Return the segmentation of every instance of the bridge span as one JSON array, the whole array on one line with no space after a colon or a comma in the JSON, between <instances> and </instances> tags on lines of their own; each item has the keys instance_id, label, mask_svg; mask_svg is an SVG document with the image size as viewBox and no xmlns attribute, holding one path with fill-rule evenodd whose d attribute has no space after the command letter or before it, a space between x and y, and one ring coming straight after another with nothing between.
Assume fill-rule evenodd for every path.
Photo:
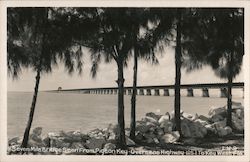
<instances>
[{"instance_id":1,"label":"bridge span","mask_svg":"<svg viewBox=\"0 0 250 162\"><path fill-rule=\"evenodd\" d=\"M209 97L209 89L219 89L220 91L220 97L227 97L228 94L227 89L227 83L210 83L206 84L183 84L179 87L182 89L186 89L187 91L186 97L193 97L194 95L193 89L200 89L202 92L202 97ZM170 96L169 90L175 88L175 85L156 85L152 86L137 86L137 94L140 95L146 95L151 96L149 95L159 96L161 95L166 96ZM117 94L118 92L118 88L116 87L109 87L93 88L73 89L62 89L61 87L57 89L59 90L54 90L52 91L63 92L76 92L88 94ZM242 89L244 92L244 82L237 82L233 83L232 88L237 89ZM127 86L125 87L124 88L124 94L127 95L131 95L133 87L131 86ZM164 92L162 93L159 92Z\"/></svg>"}]
</instances>

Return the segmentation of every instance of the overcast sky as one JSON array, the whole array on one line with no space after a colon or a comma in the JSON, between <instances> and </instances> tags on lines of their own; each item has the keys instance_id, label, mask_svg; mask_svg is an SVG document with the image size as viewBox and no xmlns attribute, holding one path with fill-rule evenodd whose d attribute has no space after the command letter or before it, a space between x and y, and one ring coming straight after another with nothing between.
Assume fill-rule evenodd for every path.
<instances>
[{"instance_id":1,"label":"overcast sky","mask_svg":"<svg viewBox=\"0 0 250 162\"><path fill-rule=\"evenodd\" d=\"M54 68L53 72L49 74L42 75L40 83L40 90L52 90L57 89L60 85L63 89L84 88L102 87L117 86L115 81L117 78L117 65L113 62L109 64L101 63L99 70L95 79L91 79L90 72L91 65L89 62L89 58L87 53L85 51L84 59L84 63L85 61L83 72L80 77L76 72L72 75L68 75L63 66L59 65L60 66ZM163 85L174 84L175 75L174 56L174 50L170 48L166 49L162 55L158 55L159 64L153 66L149 63L139 59L138 68L138 86L147 85ZM204 69L194 71L190 73L186 73L186 69L182 69L182 75L181 82L182 84L195 83L207 83L226 82L226 80L223 80L217 77L211 69L211 68L207 66L202 68ZM14 80L10 77L8 77L8 91L33 91L35 83L35 74L32 70L28 69L23 71L18 80ZM128 66L125 70L125 86L132 86L133 67L133 63L132 58L129 62ZM243 70L237 77L234 81L243 81Z\"/></svg>"}]
</instances>

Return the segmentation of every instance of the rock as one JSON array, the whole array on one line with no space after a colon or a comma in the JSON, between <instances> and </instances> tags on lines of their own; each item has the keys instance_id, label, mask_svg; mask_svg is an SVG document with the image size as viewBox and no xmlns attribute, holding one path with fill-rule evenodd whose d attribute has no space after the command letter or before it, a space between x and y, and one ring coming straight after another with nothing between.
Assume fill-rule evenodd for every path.
<instances>
[{"instance_id":1,"label":"rock","mask_svg":"<svg viewBox=\"0 0 250 162\"><path fill-rule=\"evenodd\" d=\"M15 137L11 139L8 141L9 146L16 145L19 143L17 142L21 139L19 137Z\"/></svg>"},{"instance_id":2,"label":"rock","mask_svg":"<svg viewBox=\"0 0 250 162\"><path fill-rule=\"evenodd\" d=\"M186 118L193 121L197 119L199 117L197 116L199 115L195 114L196 115L190 114L183 112L181 116L184 118Z\"/></svg>"},{"instance_id":3,"label":"rock","mask_svg":"<svg viewBox=\"0 0 250 162\"><path fill-rule=\"evenodd\" d=\"M90 149L94 149L98 148L101 149L106 142L104 139L92 138L88 140L87 139L85 146Z\"/></svg>"},{"instance_id":4,"label":"rock","mask_svg":"<svg viewBox=\"0 0 250 162\"><path fill-rule=\"evenodd\" d=\"M152 138L146 138L146 143L150 144L154 144L154 139Z\"/></svg>"},{"instance_id":5,"label":"rock","mask_svg":"<svg viewBox=\"0 0 250 162\"><path fill-rule=\"evenodd\" d=\"M173 127L173 123L170 121L164 121L166 122L162 122L160 125L160 129L161 127L164 131L166 133L172 132Z\"/></svg>"},{"instance_id":6,"label":"rock","mask_svg":"<svg viewBox=\"0 0 250 162\"><path fill-rule=\"evenodd\" d=\"M108 131L110 133L118 134L118 125L109 124L107 132Z\"/></svg>"},{"instance_id":7,"label":"rock","mask_svg":"<svg viewBox=\"0 0 250 162\"><path fill-rule=\"evenodd\" d=\"M194 121L186 119L183 119L181 122L181 126L183 137L192 138L202 138L207 134L207 130L206 129L199 121L198 119L198 121Z\"/></svg>"},{"instance_id":8,"label":"rock","mask_svg":"<svg viewBox=\"0 0 250 162\"><path fill-rule=\"evenodd\" d=\"M42 128L40 127L36 127L38 128L33 129L32 134L30 134L29 141L28 140L28 145L31 147L42 147L46 145L44 144L41 136L42 132Z\"/></svg>"},{"instance_id":9,"label":"rock","mask_svg":"<svg viewBox=\"0 0 250 162\"><path fill-rule=\"evenodd\" d=\"M50 139L49 137L45 137L43 140L43 142L46 147L50 147L50 142L51 144Z\"/></svg>"},{"instance_id":10,"label":"rock","mask_svg":"<svg viewBox=\"0 0 250 162\"><path fill-rule=\"evenodd\" d=\"M238 118L238 115L236 113L232 113L232 128L237 131L241 131L240 132L244 131L244 117L242 118Z\"/></svg>"},{"instance_id":11,"label":"rock","mask_svg":"<svg viewBox=\"0 0 250 162\"><path fill-rule=\"evenodd\" d=\"M184 137L192 137L192 134L190 130L189 125L190 122L186 119L185 119L181 121L181 130Z\"/></svg>"},{"instance_id":12,"label":"rock","mask_svg":"<svg viewBox=\"0 0 250 162\"><path fill-rule=\"evenodd\" d=\"M144 137L142 133L138 132L136 132L135 137L136 140L138 141L142 141Z\"/></svg>"},{"instance_id":13,"label":"rock","mask_svg":"<svg viewBox=\"0 0 250 162\"><path fill-rule=\"evenodd\" d=\"M170 115L165 115L161 116L161 117L158 121L159 125L160 124L170 121Z\"/></svg>"},{"instance_id":14,"label":"rock","mask_svg":"<svg viewBox=\"0 0 250 162\"><path fill-rule=\"evenodd\" d=\"M157 135L160 136L164 135L164 132L162 128L157 128L156 131Z\"/></svg>"},{"instance_id":15,"label":"rock","mask_svg":"<svg viewBox=\"0 0 250 162\"><path fill-rule=\"evenodd\" d=\"M222 137L227 135L227 130L223 128L219 128L218 130L217 128L217 133L219 137Z\"/></svg>"},{"instance_id":16,"label":"rock","mask_svg":"<svg viewBox=\"0 0 250 162\"><path fill-rule=\"evenodd\" d=\"M136 145L134 141L133 140L126 136L126 145L130 147L131 146L135 146Z\"/></svg>"},{"instance_id":17,"label":"rock","mask_svg":"<svg viewBox=\"0 0 250 162\"><path fill-rule=\"evenodd\" d=\"M105 150L115 150L116 149L116 145L112 143L106 143L103 148Z\"/></svg>"},{"instance_id":18,"label":"rock","mask_svg":"<svg viewBox=\"0 0 250 162\"><path fill-rule=\"evenodd\" d=\"M161 142L166 143L172 143L178 141L180 137L180 135L178 131L175 131L171 133L167 133L161 137Z\"/></svg>"},{"instance_id":19,"label":"rock","mask_svg":"<svg viewBox=\"0 0 250 162\"><path fill-rule=\"evenodd\" d=\"M32 134L36 135L37 136L41 136L42 132L42 127L36 127L38 128L34 128Z\"/></svg>"},{"instance_id":20,"label":"rock","mask_svg":"<svg viewBox=\"0 0 250 162\"><path fill-rule=\"evenodd\" d=\"M60 134L59 133L49 132L48 135L49 138L51 139L60 137Z\"/></svg>"},{"instance_id":21,"label":"rock","mask_svg":"<svg viewBox=\"0 0 250 162\"><path fill-rule=\"evenodd\" d=\"M51 147L60 148L68 148L70 145L70 143L68 143L64 142L62 137L60 138L54 138L50 140L50 145Z\"/></svg>"},{"instance_id":22,"label":"rock","mask_svg":"<svg viewBox=\"0 0 250 162\"><path fill-rule=\"evenodd\" d=\"M222 115L216 114L210 117L210 121L214 123L215 122L221 121L225 119Z\"/></svg>"},{"instance_id":23,"label":"rock","mask_svg":"<svg viewBox=\"0 0 250 162\"><path fill-rule=\"evenodd\" d=\"M63 138L63 141L69 143L77 142L81 142L82 140L82 135L80 131L71 131L66 133L62 131L61 130L60 136L64 137Z\"/></svg>"},{"instance_id":24,"label":"rock","mask_svg":"<svg viewBox=\"0 0 250 162\"><path fill-rule=\"evenodd\" d=\"M193 122L196 122L202 125L203 126L208 125L208 122L204 120L200 119L197 119Z\"/></svg>"},{"instance_id":25,"label":"rock","mask_svg":"<svg viewBox=\"0 0 250 162\"><path fill-rule=\"evenodd\" d=\"M212 106L209 111L208 115L211 116L217 115L221 115L224 116L221 114L225 114L226 112L226 107L216 107Z\"/></svg>"},{"instance_id":26,"label":"rock","mask_svg":"<svg viewBox=\"0 0 250 162\"><path fill-rule=\"evenodd\" d=\"M183 144L188 145L197 145L197 139L195 138L186 138L184 139L183 140Z\"/></svg>"},{"instance_id":27,"label":"rock","mask_svg":"<svg viewBox=\"0 0 250 162\"><path fill-rule=\"evenodd\" d=\"M158 139L157 138L153 138L153 140L155 144L159 144L160 143Z\"/></svg>"},{"instance_id":28,"label":"rock","mask_svg":"<svg viewBox=\"0 0 250 162\"><path fill-rule=\"evenodd\" d=\"M235 113L235 117L237 117L239 119L243 119L244 117L244 110L242 109L235 109L234 112Z\"/></svg>"},{"instance_id":29,"label":"rock","mask_svg":"<svg viewBox=\"0 0 250 162\"><path fill-rule=\"evenodd\" d=\"M244 108L240 102L238 102L232 101L232 109L244 109Z\"/></svg>"},{"instance_id":30,"label":"rock","mask_svg":"<svg viewBox=\"0 0 250 162\"><path fill-rule=\"evenodd\" d=\"M147 116L141 120L143 121L153 123L155 125L159 124L158 123L157 120L151 117Z\"/></svg>"},{"instance_id":31,"label":"rock","mask_svg":"<svg viewBox=\"0 0 250 162\"><path fill-rule=\"evenodd\" d=\"M224 121L219 121L212 124L215 129L218 130L218 129L226 127L226 119L222 120Z\"/></svg>"},{"instance_id":32,"label":"rock","mask_svg":"<svg viewBox=\"0 0 250 162\"><path fill-rule=\"evenodd\" d=\"M169 113L168 113L170 116L170 120L174 121L175 115L175 111L174 110L172 111ZM183 110L180 110L180 115L181 117L184 112ZM167 113L166 112L166 114L167 114Z\"/></svg>"},{"instance_id":33,"label":"rock","mask_svg":"<svg viewBox=\"0 0 250 162\"><path fill-rule=\"evenodd\" d=\"M75 149L84 148L83 144L80 142L75 142L71 144L70 148Z\"/></svg>"},{"instance_id":34,"label":"rock","mask_svg":"<svg viewBox=\"0 0 250 162\"><path fill-rule=\"evenodd\" d=\"M203 115L199 115L198 118L199 119L200 119L207 122L209 121L209 118Z\"/></svg>"},{"instance_id":35,"label":"rock","mask_svg":"<svg viewBox=\"0 0 250 162\"><path fill-rule=\"evenodd\" d=\"M216 134L216 130L214 126L211 124L207 124L209 125L205 125L206 130L207 128L207 133L210 134Z\"/></svg>"},{"instance_id":36,"label":"rock","mask_svg":"<svg viewBox=\"0 0 250 162\"><path fill-rule=\"evenodd\" d=\"M224 128L227 132L227 134L231 134L232 132L232 128L228 126L227 126Z\"/></svg>"},{"instance_id":37,"label":"rock","mask_svg":"<svg viewBox=\"0 0 250 162\"><path fill-rule=\"evenodd\" d=\"M146 123L142 124L137 124L136 126L136 130L143 134L144 133L148 132L150 127L146 125Z\"/></svg>"},{"instance_id":38,"label":"rock","mask_svg":"<svg viewBox=\"0 0 250 162\"><path fill-rule=\"evenodd\" d=\"M159 120L160 116L161 115L156 115L155 113L151 112L147 113L146 112L146 116L150 117L156 120L157 122Z\"/></svg>"},{"instance_id":39,"label":"rock","mask_svg":"<svg viewBox=\"0 0 250 162\"><path fill-rule=\"evenodd\" d=\"M109 142L117 140L116 139L116 135L114 133L110 133L107 139Z\"/></svg>"}]
</instances>

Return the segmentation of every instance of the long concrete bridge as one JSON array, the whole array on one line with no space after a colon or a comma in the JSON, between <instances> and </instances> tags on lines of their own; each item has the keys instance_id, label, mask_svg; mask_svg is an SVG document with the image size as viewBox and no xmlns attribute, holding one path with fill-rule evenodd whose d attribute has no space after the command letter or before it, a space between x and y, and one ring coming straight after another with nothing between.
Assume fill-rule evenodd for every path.
<instances>
[{"instance_id":1,"label":"long concrete bridge","mask_svg":"<svg viewBox=\"0 0 250 162\"><path fill-rule=\"evenodd\" d=\"M220 91L220 97L227 97L228 94L227 89L227 83L211 83L207 84L183 84L179 87L182 89L186 89L187 91L187 95L185 96L191 97L195 96L193 90L196 89L200 89L202 92L202 97L210 97L209 93L209 89L219 89ZM170 96L169 90L175 88L175 85L159 85L155 86L137 86L137 94L140 95L146 95L151 96L149 95L159 96L161 95L166 96ZM55 91L69 92L78 92L88 94L117 94L118 92L118 88L116 87L112 87L94 88L74 89L67 89L63 90L60 86L57 91L56 89ZM242 82L234 82L232 88L237 89L242 89L244 92L244 83ZM128 87L124 87L124 94L127 95L131 95L132 93L132 88L134 88L130 86ZM162 91L164 93L159 93Z\"/></svg>"}]
</instances>

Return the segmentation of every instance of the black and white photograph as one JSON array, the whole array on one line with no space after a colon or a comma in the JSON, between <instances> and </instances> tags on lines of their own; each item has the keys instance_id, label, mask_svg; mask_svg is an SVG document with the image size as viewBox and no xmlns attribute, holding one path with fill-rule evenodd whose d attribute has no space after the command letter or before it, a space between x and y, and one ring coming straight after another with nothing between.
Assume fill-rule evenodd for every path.
<instances>
[{"instance_id":1,"label":"black and white photograph","mask_svg":"<svg viewBox=\"0 0 250 162\"><path fill-rule=\"evenodd\" d=\"M83 3L72 5L62 5L58 2L41 5L32 0L33 5L24 2L20 5L13 3L3 5L5 14L1 16L1 92L1 156L0 161L19 161L31 158L35 161L43 161L43 158L58 160L62 157L71 158L76 158L80 161L109 159L124 160L131 158L142 160L155 161L157 157L161 161L187 161L191 160L216 161L249 161L249 73L249 28L249 3L241 0L238 5L228 3L220 5L215 2L214 7L201 5L185 5L189 1L175 6L166 4L146 5L141 1L140 5L121 5L118 0L115 5L105 4L87 5Z\"/></svg>"}]
</instances>

